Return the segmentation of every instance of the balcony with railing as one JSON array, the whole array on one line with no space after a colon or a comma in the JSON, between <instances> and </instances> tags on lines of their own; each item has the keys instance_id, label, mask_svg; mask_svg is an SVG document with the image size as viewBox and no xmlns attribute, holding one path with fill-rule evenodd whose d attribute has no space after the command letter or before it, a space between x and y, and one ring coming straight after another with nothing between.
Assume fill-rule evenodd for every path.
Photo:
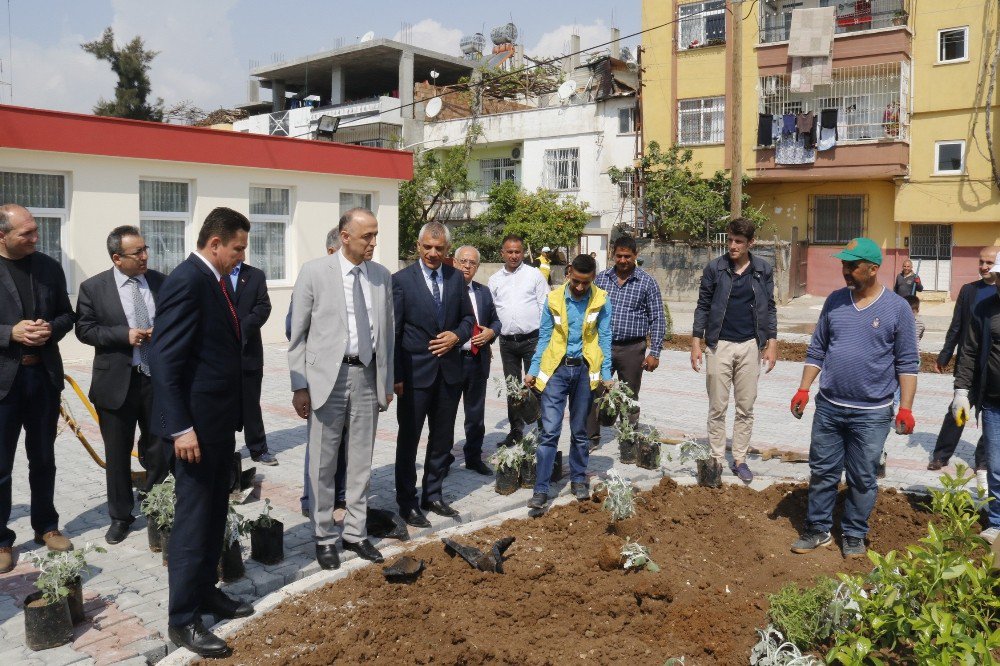
<instances>
[{"instance_id":1,"label":"balcony with railing","mask_svg":"<svg viewBox=\"0 0 1000 666\"><path fill-rule=\"evenodd\" d=\"M835 10L835 34L839 35L906 26L908 22L909 12L909 0L844 0L838 2L834 0L763 0L760 14L759 33L759 44L766 44L787 41L789 37L793 10L834 6Z\"/></svg>"}]
</instances>

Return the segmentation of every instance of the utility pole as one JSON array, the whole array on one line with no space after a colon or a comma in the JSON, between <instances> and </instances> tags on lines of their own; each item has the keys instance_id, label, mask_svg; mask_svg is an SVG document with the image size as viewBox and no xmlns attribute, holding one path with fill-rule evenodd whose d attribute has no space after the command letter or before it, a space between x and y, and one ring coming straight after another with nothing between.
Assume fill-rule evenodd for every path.
<instances>
[{"instance_id":1,"label":"utility pole","mask_svg":"<svg viewBox=\"0 0 1000 666\"><path fill-rule=\"evenodd\" d=\"M638 83L636 93L635 138L634 167L632 189L634 205L634 236L639 238L639 220L641 215L645 231L648 231L648 219L646 212L644 193L645 192L644 173L639 166L644 155L644 145L645 147L643 112L644 105L643 94L643 71L642 60L643 48L641 45L636 47Z\"/></svg>"},{"instance_id":2,"label":"utility pole","mask_svg":"<svg viewBox=\"0 0 1000 666\"><path fill-rule=\"evenodd\" d=\"M731 218L735 219L742 216L743 176L742 127L742 95L743 45L742 16L741 7L744 0L731 0L731 9L733 21L733 27L732 31L733 41L731 52L732 56L733 88L731 98L726 102L732 106L731 185Z\"/></svg>"}]
</instances>

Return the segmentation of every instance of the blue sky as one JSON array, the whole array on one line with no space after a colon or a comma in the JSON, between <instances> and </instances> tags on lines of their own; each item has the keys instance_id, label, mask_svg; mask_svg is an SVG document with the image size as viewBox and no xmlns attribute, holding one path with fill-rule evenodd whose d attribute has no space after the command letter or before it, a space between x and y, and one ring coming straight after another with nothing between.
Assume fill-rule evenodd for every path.
<instances>
[{"instance_id":1,"label":"blue sky","mask_svg":"<svg viewBox=\"0 0 1000 666\"><path fill-rule=\"evenodd\" d=\"M513 20L529 56L552 56L567 52L570 33L578 31L583 47L607 41L612 22L626 34L640 30L640 0L626 2L509 0L501 2L425 0L421 2L398 0L339 1L301 0L294 2L243 0L0 0L0 80L13 82L13 89L0 85L0 102L87 113L100 96L113 96L114 78L108 67L80 49L79 43L97 38L106 26L113 26L120 42L140 34L149 48L160 52L151 70L154 96L164 97L168 104L186 99L207 110L237 104L246 98L249 61L267 64L277 55L290 58L336 47L338 38L349 44L371 29L378 36L399 39L402 25L409 24L413 44L458 54L458 39L463 34L481 31L488 36L490 28ZM8 38L7 1L10 7L12 40ZM634 46L638 38L624 42Z\"/></svg>"}]
</instances>

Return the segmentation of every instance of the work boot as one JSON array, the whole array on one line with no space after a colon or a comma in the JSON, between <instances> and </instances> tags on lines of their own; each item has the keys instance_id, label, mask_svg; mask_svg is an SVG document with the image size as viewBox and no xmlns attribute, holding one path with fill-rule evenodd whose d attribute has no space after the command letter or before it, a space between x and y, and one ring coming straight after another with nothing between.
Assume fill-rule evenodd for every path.
<instances>
[{"instance_id":1,"label":"work boot","mask_svg":"<svg viewBox=\"0 0 1000 666\"><path fill-rule=\"evenodd\" d=\"M63 552L72 551L74 547L71 541L58 530L52 530L41 535L36 534L33 541L37 544L43 544L51 551Z\"/></svg>"},{"instance_id":2,"label":"work boot","mask_svg":"<svg viewBox=\"0 0 1000 666\"><path fill-rule=\"evenodd\" d=\"M8 573L14 568L15 554L12 547L8 546L6 547L0 547L0 574Z\"/></svg>"}]
</instances>

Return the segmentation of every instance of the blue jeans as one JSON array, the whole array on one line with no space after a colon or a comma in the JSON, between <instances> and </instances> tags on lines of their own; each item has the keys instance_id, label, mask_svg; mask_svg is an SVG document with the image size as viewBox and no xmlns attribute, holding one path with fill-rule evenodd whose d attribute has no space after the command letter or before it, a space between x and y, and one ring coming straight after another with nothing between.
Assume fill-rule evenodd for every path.
<instances>
[{"instance_id":1,"label":"blue jeans","mask_svg":"<svg viewBox=\"0 0 1000 666\"><path fill-rule=\"evenodd\" d=\"M587 431L587 420L593 401L589 377L589 367L585 364L577 366L560 365L545 386L540 398L541 422L539 443L536 454L536 483L533 492L547 494L562 428L564 412L568 398L570 416L571 444L569 459L571 482L586 482L589 457L589 439Z\"/></svg>"},{"instance_id":2,"label":"blue jeans","mask_svg":"<svg viewBox=\"0 0 1000 666\"><path fill-rule=\"evenodd\" d=\"M988 494L992 501L987 504L987 527L995 527L1000 528L1000 405L984 404L981 409L985 455L986 459Z\"/></svg>"},{"instance_id":3,"label":"blue jeans","mask_svg":"<svg viewBox=\"0 0 1000 666\"><path fill-rule=\"evenodd\" d=\"M868 531L868 519L875 504L877 493L877 466L892 423L893 411L891 407L865 410L838 406L819 395L816 401L816 412L813 419L809 463L811 472L807 516L807 528L828 533L833 526L833 511L842 472L846 469L847 493L841 522L843 535L864 538Z\"/></svg>"}]
</instances>

